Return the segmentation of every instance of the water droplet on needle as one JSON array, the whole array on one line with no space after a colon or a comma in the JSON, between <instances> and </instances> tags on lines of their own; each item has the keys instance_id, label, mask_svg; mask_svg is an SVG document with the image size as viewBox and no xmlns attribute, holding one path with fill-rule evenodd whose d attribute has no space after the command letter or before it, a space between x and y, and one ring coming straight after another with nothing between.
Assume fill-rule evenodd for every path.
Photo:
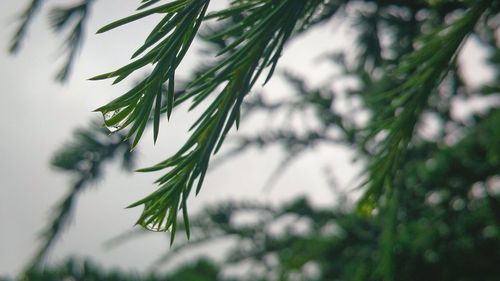
<instances>
[{"instance_id":1,"label":"water droplet on needle","mask_svg":"<svg viewBox=\"0 0 500 281\"><path fill-rule=\"evenodd\" d=\"M109 133L113 133L121 129L123 125L127 120L127 118L125 118L121 120L117 123L112 125L108 125L108 121L116 115L121 111L121 109L117 109L117 110L105 112L103 112L104 124L106 128L111 132Z\"/></svg>"}]
</instances>

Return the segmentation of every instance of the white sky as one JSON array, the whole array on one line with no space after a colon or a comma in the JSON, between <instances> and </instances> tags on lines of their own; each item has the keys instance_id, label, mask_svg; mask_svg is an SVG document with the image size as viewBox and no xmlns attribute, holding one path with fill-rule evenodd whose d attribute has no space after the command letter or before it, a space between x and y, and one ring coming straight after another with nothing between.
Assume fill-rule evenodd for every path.
<instances>
[{"instance_id":1,"label":"white sky","mask_svg":"<svg viewBox=\"0 0 500 281\"><path fill-rule=\"evenodd\" d=\"M35 20L19 55L10 57L5 50L16 26L12 20L28 1L0 0L0 39L2 51L0 55L0 123L1 135L0 158L0 275L18 273L37 248L36 235L46 223L51 208L68 190L71 178L50 168L49 162L55 150L71 138L72 131L79 126L86 126L95 114L92 110L124 92L133 82L128 80L117 86L111 86L109 82L92 82L85 79L125 64L133 50L142 42L155 20L148 19L102 35L93 35L94 31L112 20L131 14L138 1L120 1L120 8L116 7L116 1L106 0L96 1L87 30L89 35L68 84L60 85L52 80L60 65L57 54L60 49L61 38L55 38L48 29L46 11ZM74 221L53 250L50 259L56 261L70 255L88 256L107 266L119 266L133 270L142 270L169 247L164 235L156 234L111 250L103 249L103 242L130 229L140 213L140 209L124 210L125 206L154 190L152 183L160 174L126 174L119 171L118 165L112 165L106 171L106 179L88 190L79 198ZM224 165L208 175L200 195L190 201L192 215L203 205L226 199L244 198L276 203L290 199L300 194L306 194L317 204L332 204L333 199L321 170L329 163L337 175L342 175L341 182L346 183L355 175L347 151L339 148L330 148L317 151L293 165L269 193L262 192L262 186L282 155L279 149L254 151ZM326 50L345 41L331 35L331 27L314 31L290 46L282 60L281 66L286 66L310 77L312 85L321 82L331 68L313 61L320 50ZM185 141L187 128L195 120L196 114L187 115L179 110L173 114L172 123L163 122L158 143L153 147L151 132L145 133L139 148L139 166L146 166L162 160L173 153ZM265 87L271 95L282 96L286 90L277 81ZM189 70L197 63L196 52L189 52L183 66ZM244 125L242 131L252 131L260 125L258 120ZM212 9L223 5L225 1L213 1ZM51 5L67 1L48 1Z\"/></svg>"}]
</instances>

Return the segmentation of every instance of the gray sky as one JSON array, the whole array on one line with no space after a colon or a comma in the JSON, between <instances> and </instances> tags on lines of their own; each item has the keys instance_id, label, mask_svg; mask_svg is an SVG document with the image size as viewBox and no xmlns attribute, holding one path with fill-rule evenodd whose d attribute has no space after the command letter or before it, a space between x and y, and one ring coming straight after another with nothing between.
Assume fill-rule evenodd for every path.
<instances>
[{"instance_id":1,"label":"gray sky","mask_svg":"<svg viewBox=\"0 0 500 281\"><path fill-rule=\"evenodd\" d=\"M94 31L110 21L132 13L138 1L120 1L120 7L116 7L116 1L104 0L97 2L93 9L91 20L87 28L88 36L69 83L61 86L52 80L62 61L57 60L61 41L48 30L46 10L35 20L19 55L10 57L5 50L16 26L13 20L28 1L0 1L0 39L2 51L0 55L0 90L2 94L0 126L2 139L0 153L0 274L16 274L35 251L37 244L36 236L45 224L52 206L67 190L70 180L68 176L54 170L48 164L55 150L71 137L72 131L79 126L84 126L97 114L90 111L124 92L133 83L127 80L118 86L111 86L109 81L92 82L85 79L125 64L133 51L145 37L155 20L148 19L102 35L93 35ZM126 174L119 171L118 165L111 165L106 171L106 179L87 191L79 198L74 221L53 250L49 260L56 261L68 255L88 256L105 265L140 270L149 264L169 247L164 235L156 234L111 250L103 249L103 242L131 228L141 210L137 208L130 210L123 207L154 190L153 182L160 174ZM270 172L278 163L282 154L279 149L273 148L262 151L254 151L230 162L210 173L199 196L190 200L191 213L195 213L202 205L226 199L251 198L274 203L290 199L300 194L306 194L317 204L332 204L333 197L326 184L321 169L329 163L338 175L344 175L341 182L347 183L355 174L346 151L338 148L325 148L303 158L288 171L270 192L263 192L262 187ZM319 51L338 45L339 37L331 36L331 28L323 28L290 45L280 64L309 76L312 84L320 83L330 69L328 65L319 64L313 60ZM187 136L185 132L196 116L177 110L170 123L163 121L158 143L153 147L151 132L145 133L139 148L139 166L146 166L165 159L181 145ZM265 88L276 97L284 96L287 90L280 82L272 82ZM187 54L182 76L197 63L196 51ZM262 125L258 118L252 122L243 124L242 132L249 132ZM225 1L213 1L212 9L223 5ZM49 6L67 1L49 1Z\"/></svg>"}]
</instances>

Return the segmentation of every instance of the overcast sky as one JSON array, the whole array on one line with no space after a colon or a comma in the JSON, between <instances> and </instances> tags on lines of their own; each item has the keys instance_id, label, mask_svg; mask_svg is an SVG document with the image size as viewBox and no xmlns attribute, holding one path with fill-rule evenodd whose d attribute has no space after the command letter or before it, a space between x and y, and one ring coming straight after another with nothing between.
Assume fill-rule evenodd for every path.
<instances>
[{"instance_id":1,"label":"overcast sky","mask_svg":"<svg viewBox=\"0 0 500 281\"><path fill-rule=\"evenodd\" d=\"M131 14L138 1L122 1L100 0L94 5L90 22L87 27L88 35L69 82L63 85L55 83L53 79L62 61L57 59L62 39L49 32L46 9L34 21L21 51L17 56L9 56L5 51L16 26L14 16L22 10L28 1L0 0L0 39L2 51L0 55L0 127L1 131L0 166L0 275L18 273L37 248L36 235L46 223L51 208L67 191L71 178L51 168L49 162L55 150L71 137L72 131L79 126L85 126L96 114L92 110L124 92L133 82L127 81L118 86L111 86L109 82L92 82L85 79L125 64L133 51L145 37L157 18L148 19L102 35L94 35L95 30L112 20ZM131 210L124 207L152 191L155 187L152 183L160 174L128 174L120 172L118 165L110 165L106 171L106 179L88 190L79 198L74 221L51 253L50 260L55 261L71 255L90 257L105 265L140 270L149 264L169 247L164 235L156 234L111 250L103 249L103 242L131 228L141 210L137 208ZM205 204L227 199L244 198L276 203L287 200L304 193L317 204L332 204L334 199L326 183L322 170L327 164L333 169L343 184L349 182L355 174L348 152L341 148L322 149L302 158L300 162L293 165L270 192L263 192L262 188L270 172L278 164L282 154L279 149L274 148L261 151L253 151L209 173L199 197L190 199L190 212L194 213ZM290 45L283 58L281 65L308 76L311 84L319 84L330 70L330 66L314 60L320 51L337 46L343 42L341 35L331 36L331 26L313 31ZM178 109L170 123L163 121L158 143L153 147L151 132L145 134L139 147L139 166L146 166L162 160L173 153L185 141L187 128L194 120L195 114L189 115ZM196 50L187 55L179 75L186 75L197 62ZM287 88L277 81L266 86L267 91L277 98L286 94ZM260 119L243 125L243 131L251 131L260 126ZM213 1L212 9L223 6L225 1ZM49 1L50 6L68 1Z\"/></svg>"}]
</instances>

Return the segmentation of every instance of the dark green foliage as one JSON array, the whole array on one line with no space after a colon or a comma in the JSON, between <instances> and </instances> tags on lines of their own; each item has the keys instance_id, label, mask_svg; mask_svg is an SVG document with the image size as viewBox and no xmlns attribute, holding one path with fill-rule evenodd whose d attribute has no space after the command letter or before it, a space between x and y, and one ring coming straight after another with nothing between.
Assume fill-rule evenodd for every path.
<instances>
[{"instance_id":1,"label":"dark green foliage","mask_svg":"<svg viewBox=\"0 0 500 281\"><path fill-rule=\"evenodd\" d=\"M496 110L478 120L482 125L469 129L461 141L437 153L434 143L424 142L410 150L406 155L408 161L404 171L408 176L397 181L396 188L405 192L399 193L396 229L391 245L395 262L393 269L397 280L496 280L500 275L500 270L497 265L500 261L500 225L498 220L499 192L488 189L500 167L497 155L498 146L492 144L500 142L498 131L500 112ZM381 231L386 225L385 213L381 212L373 217L367 217L356 212L346 210L344 205L329 209L315 208L302 198L278 208L258 204L240 203L219 204L215 207L206 209L192 220L192 240L183 242L173 247L160 262L167 262L182 250L223 237L229 237L237 240L222 267L230 267L245 261L253 263L252 277L239 280L288 280L289 276L301 271L306 263L315 263L319 266L321 275L317 280L380 280L380 259L386 250L378 245ZM238 223L238 215L253 212L255 220L250 223ZM295 220L283 226L279 232L271 229L287 217ZM294 228L299 222L307 224L306 230L297 232Z\"/></svg>"},{"instance_id":2,"label":"dark green foliage","mask_svg":"<svg viewBox=\"0 0 500 281\"><path fill-rule=\"evenodd\" d=\"M452 104L458 99L498 96L499 84L498 14L500 1L398 1L234 0L226 9L206 14L207 1L182 0L166 1L143 1L137 14L106 26L102 32L155 13L164 16L134 56L134 61L124 67L96 78L116 78L116 82L152 63L155 69L130 91L99 109L105 116L105 125L120 130L129 128L128 133L118 132L117 140L133 138L130 146L135 147L148 123L154 124L153 136L156 141L162 114L170 115L174 107L190 99L193 107L207 104L206 109L193 125L190 138L178 152L163 162L140 171L168 170L158 181L159 189L131 206L145 206L138 224L155 231L170 231L171 242L177 229L185 230L189 240L181 238L156 265L167 263L180 252L222 238L237 240L219 267L224 269L243 263L251 263L251 270L237 280L420 280L500 280L500 194L498 188L500 165L500 114L496 105L487 105L482 114L472 114L464 119L454 118ZM287 154L274 176L282 172L293 160L321 145L344 145L355 149L358 159L366 164L363 195L356 208L350 204L318 209L302 198L278 207L242 202L223 203L208 208L188 221L186 200L194 185L199 192L213 154L218 151L230 129L253 114L275 114L284 112L291 116L307 116L311 111L318 126L299 133L285 123L275 129L229 138L237 145L221 156L222 161L252 147L281 146ZM287 72L280 74L294 89L291 99L270 103L263 92L246 98L254 83L267 80L273 73L286 41L316 25L334 18L352 22L356 31L355 50L349 48L325 55L324 59L341 69L336 81L355 80L357 84L343 93L332 90L331 84L311 89L302 78ZM472 89L462 76L464 66L457 62L463 44L472 37L490 52L489 64L496 72L496 78L477 89ZM202 30L204 40L213 44L206 54L214 57L174 94L174 74L198 30ZM84 142L68 150L58 165L77 173L83 179L93 179L97 175L81 173L88 167L85 151L94 151L107 143L99 142L89 146ZM358 103L358 107L342 114L334 106L340 97ZM285 224L278 233L271 228L281 223L285 217L305 225L305 231L295 231L296 223ZM438 125L431 137L421 132L427 117ZM256 220L245 224L238 223L237 215L250 212ZM207 275L221 281L216 269L206 265ZM180 270L185 281L197 272ZM359 121L357 114L371 115L370 122ZM306 268L313 265L319 274L308 274ZM48 233L59 233L57 221ZM184 225L176 223L181 209ZM64 27L65 16L58 16L60 25ZM27 20L33 12L35 5L26 13ZM265 69L268 76L258 80Z\"/></svg>"},{"instance_id":3,"label":"dark green foliage","mask_svg":"<svg viewBox=\"0 0 500 281\"><path fill-rule=\"evenodd\" d=\"M210 1L178 0L159 5L156 1L144 1L138 9L138 13L103 27L100 33L157 13L165 15L132 57L134 61L115 71L94 77L94 79L116 78L115 84L149 64L155 65L153 71L128 92L97 110L103 113L106 125L114 132L129 127L127 138L133 138L132 147L136 146L149 120L153 120L155 142L158 135L161 114L166 112L169 117L174 106L188 100L192 101L192 109L213 95L217 95L193 126L191 136L180 150L165 161L143 171L170 170L158 180L159 189L130 207L144 205L144 211L137 223L156 232L170 230L174 238L178 210L183 209L184 223L188 222L186 201L194 185L199 193L212 155L218 151L230 129L239 123L241 106L244 98L265 69L270 68L265 82L272 76L286 41L297 31L302 31L333 16L341 15L350 8L350 1L233 1L228 8L205 15ZM361 95L367 108L377 114L366 128L351 124L325 107L318 113L327 115L326 126L334 125L347 134L339 141L360 144L361 152L370 154L366 184L368 188L359 204L360 210L367 212L376 207L381 199L392 203L393 181L408 146L413 140L415 128L441 83L456 68L455 59L466 38L497 10L497 1L479 1L467 3L428 3L424 1L413 4L389 1L374 5L361 6L360 12L354 14L355 24L360 30L358 41L360 47L355 67L351 69L345 64L346 74L360 78L361 86L371 88ZM212 19L233 23L205 34L204 38L219 45L217 59L202 69L194 79L186 84L182 96L174 93L175 71L183 58L203 21ZM56 9L53 18L55 29L63 28L74 14L82 13L74 38L80 38L80 30L89 1L68 9ZM311 132L303 145L291 150L290 156L283 161L283 168L310 144L324 139L324 132ZM279 139L296 138L292 132L279 132ZM388 46L384 46L382 39L386 32L392 37ZM166 84L166 102L162 101L164 84ZM305 102L315 104L312 96L306 98ZM445 16L455 14L453 19L444 21ZM69 41L75 51L77 43ZM385 72L382 78L378 78L380 70ZM423 19L416 18L419 13L425 15Z\"/></svg>"},{"instance_id":4,"label":"dark green foliage","mask_svg":"<svg viewBox=\"0 0 500 281\"><path fill-rule=\"evenodd\" d=\"M68 259L65 263L55 267L47 268L43 271L35 270L28 272L23 280L43 281L66 280L106 281L135 281L139 280L146 281L203 281L222 280L217 278L219 269L210 261L201 259L191 264L187 264L171 273L165 274L142 274L130 272L126 272L117 269L111 270L105 270L99 266L87 260L82 261L77 259ZM4 280L8 281L9 279Z\"/></svg>"},{"instance_id":5,"label":"dark green foliage","mask_svg":"<svg viewBox=\"0 0 500 281\"><path fill-rule=\"evenodd\" d=\"M488 6L484 1L478 1L474 6L451 24L436 28L432 33L423 35L421 41L422 46L417 50L400 58L402 60L394 71L388 70L392 80L397 81L395 85L391 82L391 90L378 92L367 100L370 101L383 103L386 108L374 117L370 130L370 138L382 132L387 134L382 145L376 153L369 166L369 188L365 194L361 204L370 199L378 200L383 192L383 188L390 189L392 179L396 173L402 157L413 136L414 129L428 105L428 100L448 73L449 69L456 63L456 57L460 47L471 32ZM387 196L391 191L385 190Z\"/></svg>"},{"instance_id":6,"label":"dark green foliage","mask_svg":"<svg viewBox=\"0 0 500 281\"><path fill-rule=\"evenodd\" d=\"M174 83L176 70L187 51L198 30L208 7L209 1L185 1L181 0L168 3L157 7L142 11L137 14L115 22L103 28L97 32L104 32L119 26L155 13L165 14L165 16L153 30L140 48L133 54L132 59L141 56L131 63L115 71L94 77L93 80L116 78L113 83L117 83L136 71L147 65L151 64L155 66L152 72L127 93L98 109L104 116L106 126L121 130L131 125L127 138L134 136L132 147L136 146L146 126L154 106L154 136L155 142L158 136L160 117L163 108L170 117L175 102ZM162 109L162 85L168 82L168 88L165 105ZM138 8L142 10L149 6L150 1Z\"/></svg>"},{"instance_id":7,"label":"dark green foliage","mask_svg":"<svg viewBox=\"0 0 500 281\"><path fill-rule=\"evenodd\" d=\"M295 29L307 25L320 1L258 1L252 2L234 1L229 9L212 13L204 18L222 21L238 15L244 19L226 30L210 35L208 41L226 41L229 37L234 40L217 54L221 59L202 71L199 77L187 84L185 91L179 99L175 99L173 82L175 70L188 48L205 13L209 1L175 1L170 3L147 10L104 27L101 31L105 31L154 13L166 13L165 17L149 36L145 43L133 57L150 48L150 52L130 64L116 71L98 76L93 79L116 77L115 82L121 81L133 72L150 63L156 65L151 74L130 91L107 105L98 109L105 115L105 124L119 130L131 125L127 138L135 135L132 146L136 145L150 117L154 102L154 134L156 139L159 127L159 120L161 113L165 112L169 115L174 105L192 98L194 108L207 98L213 91L222 86L222 91L192 127L193 133L186 143L174 156L155 166L141 171L152 171L171 168L169 172L156 182L161 186L158 190L149 196L130 206L144 205L144 211L138 221L139 224L152 230L170 230L172 234L172 242L175 234L177 213L180 207L183 211L184 223L188 222L186 201L193 185L197 185L196 192L200 190L209 162L211 154L217 152L232 126L238 124L240 108L243 99L266 67L271 67L266 80L271 77L285 43ZM165 81L169 81L166 107L161 107L161 94L157 91ZM159 40L165 36L164 42Z\"/></svg>"}]
</instances>

